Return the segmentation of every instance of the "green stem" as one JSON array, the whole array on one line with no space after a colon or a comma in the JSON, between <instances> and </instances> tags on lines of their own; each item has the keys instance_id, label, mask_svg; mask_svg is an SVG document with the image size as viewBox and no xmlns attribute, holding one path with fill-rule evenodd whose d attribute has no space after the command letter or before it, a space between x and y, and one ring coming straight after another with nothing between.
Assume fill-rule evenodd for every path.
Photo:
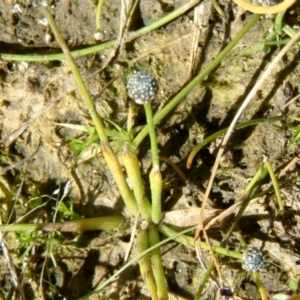
<instances>
[{"instance_id":1,"label":"green stem","mask_svg":"<svg viewBox=\"0 0 300 300\"><path fill-rule=\"evenodd\" d=\"M164 234L166 236L170 238L171 238L177 242L186 246L193 249L195 248L195 242L193 237L184 235L178 235L178 233L174 230L167 226L168 225L161 224L159 227L160 232ZM242 254L238 252L226 249L226 248L219 246L213 246L212 244L212 248L215 252L225 256L230 257L241 260L242 258ZM202 249L207 250L209 249L208 245L204 242L200 242L200 245ZM196 225L195 227L189 229L192 230L196 228Z\"/></svg>"},{"instance_id":2,"label":"green stem","mask_svg":"<svg viewBox=\"0 0 300 300\"><path fill-rule=\"evenodd\" d=\"M133 123L134 114L133 105L130 105L127 115L127 132L130 137L132 137L132 133Z\"/></svg>"},{"instance_id":3,"label":"green stem","mask_svg":"<svg viewBox=\"0 0 300 300\"><path fill-rule=\"evenodd\" d=\"M185 4L159 20L132 33L125 40L125 42L129 42L150 32L160 27L165 25L178 17L182 14L190 9L197 4L200 0L193 0ZM45 62L64 59L64 54L60 53L59 54L43 55L24 55L12 54L0 53L0 57L2 60L17 61ZM110 41L103 43L99 45L92 46L84 49L70 52L74 58L84 56L100 52L106 49L112 48L115 44L117 40L115 39Z\"/></svg>"},{"instance_id":4,"label":"green stem","mask_svg":"<svg viewBox=\"0 0 300 300\"><path fill-rule=\"evenodd\" d=\"M157 288L152 270L151 265L149 252L143 256L143 257L139 259L140 271L144 281L146 283L151 296L151 300L159 300L158 296L157 295ZM148 231L144 230L141 230L137 235L137 246L138 252L139 254L143 253L149 248Z\"/></svg>"},{"instance_id":5,"label":"green stem","mask_svg":"<svg viewBox=\"0 0 300 300\"><path fill-rule=\"evenodd\" d=\"M271 163L268 161L264 163L266 164L265 165L268 170L269 174L270 174L271 180L273 184L275 192L277 198L280 211L283 211L284 207L283 206L282 198L281 197L280 190L277 179L274 173Z\"/></svg>"},{"instance_id":6,"label":"green stem","mask_svg":"<svg viewBox=\"0 0 300 300\"><path fill-rule=\"evenodd\" d=\"M69 50L67 45L63 39L61 35L53 17L50 11L47 7L42 7L43 12L46 17L58 43L61 47L63 51L68 64L73 74L79 88L83 95L83 98L91 116L96 128L97 133L98 133L100 140L108 143L108 139L106 134L104 128L102 121L95 108L94 103L88 90L83 80L75 62Z\"/></svg>"},{"instance_id":7,"label":"green stem","mask_svg":"<svg viewBox=\"0 0 300 300\"><path fill-rule=\"evenodd\" d=\"M149 175L150 186L151 190L152 208L152 220L156 225L160 222L162 217L161 210L161 206L162 184L162 178L160 170L158 149L157 140L154 123L153 122L153 117L151 105L150 103L145 103L144 106L148 126L149 130L151 149L152 159L152 169Z\"/></svg>"},{"instance_id":8,"label":"green stem","mask_svg":"<svg viewBox=\"0 0 300 300\"><path fill-rule=\"evenodd\" d=\"M162 217L161 199L162 191L162 178L161 173L159 169L153 167L149 175L150 186L151 192L152 207L152 211L151 215L153 223L157 224L161 221Z\"/></svg>"},{"instance_id":9,"label":"green stem","mask_svg":"<svg viewBox=\"0 0 300 300\"><path fill-rule=\"evenodd\" d=\"M145 111L146 115L147 122L149 130L150 141L151 145L152 163L152 167L155 168L159 169L159 157L158 152L157 141L154 123L153 122L153 115L151 105L150 103L145 103L144 106Z\"/></svg>"},{"instance_id":10,"label":"green stem","mask_svg":"<svg viewBox=\"0 0 300 300\"><path fill-rule=\"evenodd\" d=\"M101 31L102 30L101 23L101 13L105 0L99 0L98 3L96 13L96 29L97 31Z\"/></svg>"},{"instance_id":11,"label":"green stem","mask_svg":"<svg viewBox=\"0 0 300 300\"><path fill-rule=\"evenodd\" d=\"M36 231L40 230L49 231L73 232L93 230L111 230L117 228L124 220L124 218L120 216L113 216L109 217L103 217L82 219L78 219L70 221L66 221L61 223L46 223L24 224L16 224L0 225L0 231L4 232L23 231Z\"/></svg>"},{"instance_id":12,"label":"green stem","mask_svg":"<svg viewBox=\"0 0 300 300\"><path fill-rule=\"evenodd\" d=\"M165 275L164 273L161 254L161 251L159 247L158 247L151 251L151 258L153 269L154 277L156 282L158 299L163 300L168 300L168 292ZM154 246L160 242L159 235L159 233L155 230L150 228L149 233L149 242L150 246Z\"/></svg>"},{"instance_id":13,"label":"green stem","mask_svg":"<svg viewBox=\"0 0 300 300\"><path fill-rule=\"evenodd\" d=\"M145 194L144 185L141 174L140 170L140 166L135 150L127 144L124 145L119 154L119 157L121 162L125 168L129 179L137 202L138 208L140 212L143 219L150 221L151 219L151 205Z\"/></svg>"},{"instance_id":14,"label":"green stem","mask_svg":"<svg viewBox=\"0 0 300 300\"><path fill-rule=\"evenodd\" d=\"M253 272L253 277L255 282L257 286L261 296L261 300L268 300L269 298L265 289L263 285L260 280L259 275L260 274L256 271Z\"/></svg>"},{"instance_id":15,"label":"green stem","mask_svg":"<svg viewBox=\"0 0 300 300\"><path fill-rule=\"evenodd\" d=\"M245 190L246 193L244 198L242 207L241 207L236 215L235 219L229 230L226 233L220 245L223 247L225 246L228 240L236 225L239 221L247 207L249 203L254 197L256 194L262 183L262 180L266 177L268 173L267 169L263 166L262 166L255 175L252 179L251 181L248 185Z\"/></svg>"},{"instance_id":16,"label":"green stem","mask_svg":"<svg viewBox=\"0 0 300 300\"><path fill-rule=\"evenodd\" d=\"M211 272L212 272L215 266L214 262L212 261L211 261L208 266L205 273L202 276L201 281L199 285L198 290L195 296L194 300L199 300L206 285L208 280L209 280ZM216 255L216 259L218 257L217 253Z\"/></svg>"},{"instance_id":17,"label":"green stem","mask_svg":"<svg viewBox=\"0 0 300 300\"><path fill-rule=\"evenodd\" d=\"M222 61L226 56L240 40L249 31L252 26L256 23L260 16L258 14L254 14L249 21L235 37L214 60L207 68L201 72L187 85L160 111L156 116L155 114L153 121L155 126L157 124L167 116L194 87L204 80L206 76L210 74ZM149 131L149 127L145 126L141 132L137 136L134 140L132 145L138 146L147 135Z\"/></svg>"},{"instance_id":18,"label":"green stem","mask_svg":"<svg viewBox=\"0 0 300 300\"><path fill-rule=\"evenodd\" d=\"M63 53L44 55L32 54L28 55L20 54L16 54L0 53L0 58L4 60L11 61L16 61L37 62L62 61L65 57ZM112 48L115 45L116 39L103 43L99 45L90 46L90 47L78 50L72 51L71 54L73 58L76 58L104 51L104 50Z\"/></svg>"},{"instance_id":19,"label":"green stem","mask_svg":"<svg viewBox=\"0 0 300 300\"><path fill-rule=\"evenodd\" d=\"M189 156L187 162L187 166L188 170L190 168L192 163L195 156L203 147L220 136L226 133L229 127L228 127L221 130L220 130L209 136L202 141L196 146L194 147ZM237 124L234 127L235 131L237 129L241 129L246 127L255 125L266 122L274 122L280 120L282 120L282 115L277 117L263 118L251 120Z\"/></svg>"},{"instance_id":20,"label":"green stem","mask_svg":"<svg viewBox=\"0 0 300 300\"><path fill-rule=\"evenodd\" d=\"M295 30L290 26L287 24L283 23L284 25L282 29L282 31L288 35L289 37L293 38L296 34ZM299 45L300 45L300 42L296 43Z\"/></svg>"},{"instance_id":21,"label":"green stem","mask_svg":"<svg viewBox=\"0 0 300 300\"><path fill-rule=\"evenodd\" d=\"M211 2L213 6L218 13L223 19L224 17L225 19L226 15L220 6L218 2L219 1L213 0L211 0Z\"/></svg>"}]
</instances>

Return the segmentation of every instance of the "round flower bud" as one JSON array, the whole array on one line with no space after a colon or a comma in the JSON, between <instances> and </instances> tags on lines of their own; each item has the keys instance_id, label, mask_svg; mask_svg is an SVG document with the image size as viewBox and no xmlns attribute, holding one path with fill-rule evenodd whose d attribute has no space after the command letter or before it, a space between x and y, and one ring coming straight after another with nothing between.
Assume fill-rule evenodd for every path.
<instances>
[{"instance_id":1,"label":"round flower bud","mask_svg":"<svg viewBox=\"0 0 300 300\"><path fill-rule=\"evenodd\" d=\"M138 104L142 104L150 102L154 97L157 91L157 84L155 79L150 74L140 71L136 73L128 80L127 85L127 89L130 97Z\"/></svg>"},{"instance_id":2,"label":"round flower bud","mask_svg":"<svg viewBox=\"0 0 300 300\"><path fill-rule=\"evenodd\" d=\"M242 267L244 270L251 271L256 271L260 269L264 264L263 255L261 251L255 248L248 248L243 254L242 263Z\"/></svg>"}]
</instances>

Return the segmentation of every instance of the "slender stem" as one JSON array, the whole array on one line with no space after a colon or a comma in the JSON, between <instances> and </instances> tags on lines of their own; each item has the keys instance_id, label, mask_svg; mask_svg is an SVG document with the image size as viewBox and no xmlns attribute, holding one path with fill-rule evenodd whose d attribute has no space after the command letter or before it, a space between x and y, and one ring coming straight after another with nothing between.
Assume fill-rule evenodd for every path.
<instances>
[{"instance_id":1,"label":"slender stem","mask_svg":"<svg viewBox=\"0 0 300 300\"><path fill-rule=\"evenodd\" d=\"M96 29L97 31L101 31L102 30L101 23L101 13L105 0L99 0L98 3L96 13Z\"/></svg>"},{"instance_id":2,"label":"slender stem","mask_svg":"<svg viewBox=\"0 0 300 300\"><path fill-rule=\"evenodd\" d=\"M153 117L151 105L150 103L145 103L144 106L149 132L151 146L152 162L152 169L149 175L150 186L151 190L152 208L152 220L156 225L160 222L162 217L161 210L161 206L162 184L162 177L160 171L159 160L157 140L154 123L153 122Z\"/></svg>"},{"instance_id":3,"label":"slender stem","mask_svg":"<svg viewBox=\"0 0 300 300\"><path fill-rule=\"evenodd\" d=\"M127 115L127 132L129 136L132 136L133 120L134 116L134 112L133 105L130 105Z\"/></svg>"},{"instance_id":4,"label":"slender stem","mask_svg":"<svg viewBox=\"0 0 300 300\"><path fill-rule=\"evenodd\" d=\"M63 53L51 54L46 55L30 54L26 55L22 54L16 54L0 53L0 58L4 60L13 61L39 62L59 61L64 59L65 57ZM83 49L72 51L71 54L73 58L76 58L100 52L111 48L115 45L116 39L107 42L85 48Z\"/></svg>"},{"instance_id":5,"label":"slender stem","mask_svg":"<svg viewBox=\"0 0 300 300\"><path fill-rule=\"evenodd\" d=\"M214 8L223 19L224 17L225 19L226 15L220 6L218 2L219 1L213 0L211 0L211 2Z\"/></svg>"},{"instance_id":6,"label":"slender stem","mask_svg":"<svg viewBox=\"0 0 300 300\"><path fill-rule=\"evenodd\" d=\"M205 273L202 276L201 281L199 285L198 290L195 296L194 300L199 300L206 285L208 280L209 280L210 276L211 273L215 266L215 265L213 261L211 261L208 266ZM218 257L218 255L215 256Z\"/></svg>"},{"instance_id":7,"label":"slender stem","mask_svg":"<svg viewBox=\"0 0 300 300\"><path fill-rule=\"evenodd\" d=\"M96 130L101 141L101 148L106 161L113 175L121 195L127 207L131 214L136 215L138 211L136 200L126 181L119 162L115 154L110 147L108 138L104 129L103 123L95 108L94 103L88 90L82 79L82 78L74 60L65 42L61 36L58 28L51 13L47 7L41 7L44 13L54 34L57 41L61 47L66 57L66 59L71 69L77 83L83 95L83 98L89 110L89 112L95 125Z\"/></svg>"},{"instance_id":8,"label":"slender stem","mask_svg":"<svg viewBox=\"0 0 300 300\"><path fill-rule=\"evenodd\" d=\"M148 126L151 145L152 163L152 167L154 168L158 168L159 170L159 157L158 152L157 141L154 123L153 122L153 115L151 105L150 103L145 103L144 106Z\"/></svg>"},{"instance_id":9,"label":"slender stem","mask_svg":"<svg viewBox=\"0 0 300 300\"><path fill-rule=\"evenodd\" d=\"M125 42L128 42L144 35L172 21L190 9L197 4L200 0L192 0L170 13L164 17L151 24L140 29L135 32L131 33L125 40ZM56 60L63 60L65 55L61 53L57 54L45 55L22 55L12 54L0 53L0 58L4 60L15 61L25 61L46 62ZM99 45L92 46L81 50L73 51L71 53L74 58L96 53L100 52L106 49L112 48L115 44L117 40L116 39L103 43Z\"/></svg>"},{"instance_id":10,"label":"slender stem","mask_svg":"<svg viewBox=\"0 0 300 300\"><path fill-rule=\"evenodd\" d=\"M237 237L240 243L244 250L246 250L248 245L247 244L246 239L245 241L243 234L242 236L241 232L238 232L237 235Z\"/></svg>"},{"instance_id":11,"label":"slender stem","mask_svg":"<svg viewBox=\"0 0 300 300\"><path fill-rule=\"evenodd\" d=\"M162 191L162 178L160 170L156 167L153 167L149 175L150 186L151 192L152 207L152 211L151 216L153 223L157 224L161 221L162 217L161 199Z\"/></svg>"},{"instance_id":12,"label":"slender stem","mask_svg":"<svg viewBox=\"0 0 300 300\"><path fill-rule=\"evenodd\" d=\"M94 103L88 90L83 80L76 64L69 50L67 45L63 39L61 35L53 17L50 11L47 7L42 7L43 12L46 17L53 32L58 43L61 47L63 51L68 64L73 74L79 88L82 94L83 94L83 98L85 102L96 128L96 130L99 136L100 140L108 143L108 139L104 129L104 126L102 121L95 108Z\"/></svg>"},{"instance_id":13,"label":"slender stem","mask_svg":"<svg viewBox=\"0 0 300 300\"><path fill-rule=\"evenodd\" d=\"M157 295L157 288L152 270L151 265L149 252L143 256L143 257L139 259L140 271L145 283L146 283L151 296L151 300L159 300L158 296ZM144 230L142 230L138 233L137 238L137 244L138 252L139 254L145 252L149 247L148 235L148 231Z\"/></svg>"},{"instance_id":14,"label":"slender stem","mask_svg":"<svg viewBox=\"0 0 300 300\"><path fill-rule=\"evenodd\" d=\"M271 163L268 161L264 163L266 164L265 165L268 170L269 174L270 174L271 180L273 184L275 192L277 198L280 211L283 211L284 207L283 206L282 198L281 197L280 190L277 179L274 173Z\"/></svg>"},{"instance_id":15,"label":"slender stem","mask_svg":"<svg viewBox=\"0 0 300 300\"><path fill-rule=\"evenodd\" d=\"M190 236L184 235L178 235L178 233L177 232L166 225L160 223L159 228L160 232L164 234L166 236L173 239L173 240L190 248L195 249L195 247L194 238ZM216 253L241 260L242 258L242 254L238 252L226 249L226 248L219 246L212 246L213 249ZM201 242L200 245L202 249L207 250L208 250L208 246L206 242ZM196 229L196 225L195 227L190 228L190 230Z\"/></svg>"},{"instance_id":16,"label":"slender stem","mask_svg":"<svg viewBox=\"0 0 300 300\"><path fill-rule=\"evenodd\" d=\"M157 295L160 300L168 300L168 292L165 275L164 273L161 254L161 251L159 247L158 247L151 251L151 261L152 261L154 277L156 282L157 290ZM155 230L150 228L149 233L149 242L150 246L153 246L159 243L160 241L159 237L159 233Z\"/></svg>"},{"instance_id":17,"label":"slender stem","mask_svg":"<svg viewBox=\"0 0 300 300\"><path fill-rule=\"evenodd\" d=\"M196 146L194 147L189 156L187 162L187 166L188 170L190 168L192 163L195 156L203 147L220 136L226 133L229 127L223 128L225 129L220 130L209 136L202 141ZM235 130L250 126L251 126L266 122L272 122L277 121L282 119L282 115L277 117L263 118L251 120L237 124L234 127Z\"/></svg>"},{"instance_id":18,"label":"slender stem","mask_svg":"<svg viewBox=\"0 0 300 300\"><path fill-rule=\"evenodd\" d=\"M241 207L236 215L234 222L226 233L220 245L220 246L224 247L227 243L228 240L236 225L239 221L247 207L250 201L254 197L261 185L261 181L265 178L268 173L266 167L262 166L255 175L252 179L251 181L248 185L245 190L245 196L242 207Z\"/></svg>"},{"instance_id":19,"label":"slender stem","mask_svg":"<svg viewBox=\"0 0 300 300\"><path fill-rule=\"evenodd\" d=\"M110 217L101 217L95 218L79 219L68 221L60 223L46 223L24 224L18 224L0 225L0 231L4 232L11 231L9 232L16 231L36 231L40 230L49 231L73 232L93 230L111 230L117 228L124 220L124 218L120 216L112 216Z\"/></svg>"},{"instance_id":20,"label":"slender stem","mask_svg":"<svg viewBox=\"0 0 300 300\"><path fill-rule=\"evenodd\" d=\"M151 190L152 210L152 220L156 225L160 222L162 217L161 210L161 205L162 183L162 179L159 167L159 160L157 142L155 129L153 121L153 117L151 105L150 103L145 103L144 106L145 111L149 130L151 149L152 161L152 169L149 175L150 186Z\"/></svg>"},{"instance_id":21,"label":"slender stem","mask_svg":"<svg viewBox=\"0 0 300 300\"><path fill-rule=\"evenodd\" d=\"M235 37L224 49L214 60L209 66L202 71L187 85L160 111L156 116L155 114L153 121L155 126L157 124L167 116L194 87L204 80L206 76L210 74L222 61L233 48L244 36L257 21L260 15L254 14L249 21ZM132 143L137 147L147 135L149 131L149 127L145 126L141 132L137 136Z\"/></svg>"},{"instance_id":22,"label":"slender stem","mask_svg":"<svg viewBox=\"0 0 300 300\"><path fill-rule=\"evenodd\" d=\"M257 286L261 296L261 300L268 300L269 298L265 289L263 285L260 280L259 275L260 274L256 271L253 272L253 277L255 282Z\"/></svg>"},{"instance_id":23,"label":"slender stem","mask_svg":"<svg viewBox=\"0 0 300 300\"><path fill-rule=\"evenodd\" d=\"M282 29L282 31L288 35L289 37L293 38L296 34L297 32L291 27L287 24L283 23L284 25ZM300 45L300 42L297 42L298 45Z\"/></svg>"}]
</instances>

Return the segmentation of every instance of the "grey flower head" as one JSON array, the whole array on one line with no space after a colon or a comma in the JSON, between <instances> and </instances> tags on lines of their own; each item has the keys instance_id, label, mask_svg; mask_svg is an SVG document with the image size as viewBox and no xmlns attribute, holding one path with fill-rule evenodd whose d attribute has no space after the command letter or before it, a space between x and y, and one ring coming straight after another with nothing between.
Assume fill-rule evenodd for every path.
<instances>
[{"instance_id":1,"label":"grey flower head","mask_svg":"<svg viewBox=\"0 0 300 300\"><path fill-rule=\"evenodd\" d=\"M261 251L255 248L249 248L243 253L242 266L244 270L251 271L256 271L260 269L264 264L264 262L263 255Z\"/></svg>"},{"instance_id":2,"label":"grey flower head","mask_svg":"<svg viewBox=\"0 0 300 300\"><path fill-rule=\"evenodd\" d=\"M127 85L127 89L130 97L138 104L142 104L150 102L154 97L157 91L157 85L156 81L153 76L145 72L140 71L136 73L128 80Z\"/></svg>"}]
</instances>

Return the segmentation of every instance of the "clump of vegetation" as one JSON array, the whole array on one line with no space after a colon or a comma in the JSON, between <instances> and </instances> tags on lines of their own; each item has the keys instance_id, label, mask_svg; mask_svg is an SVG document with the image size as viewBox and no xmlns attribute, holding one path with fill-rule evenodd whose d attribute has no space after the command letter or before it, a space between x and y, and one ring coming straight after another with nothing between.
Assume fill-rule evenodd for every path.
<instances>
[{"instance_id":1,"label":"clump of vegetation","mask_svg":"<svg viewBox=\"0 0 300 300\"><path fill-rule=\"evenodd\" d=\"M205 146L226 134L223 140L210 178L205 178L207 188L204 194L199 188L192 187L193 192L203 195L201 207L163 212L165 203L163 170L161 160L167 161L186 182L186 177L179 168L166 158L162 158L159 153L161 145L157 136L157 125L166 120L182 100L216 68L259 19L259 15L254 14L240 31L214 60L187 83L154 115L155 99L161 96L158 92L159 81L143 69L128 77L126 86L128 94L136 104L143 106L145 114L145 124L135 124L135 118L141 111L135 107L135 103L130 103L124 123L120 124L113 119L100 117L93 99L74 58L114 47L103 68L108 65L121 48L122 43L128 42L170 22L198 3L191 1L152 24L129 35L124 34L131 19L124 16L132 16L135 10L134 5L129 8L121 5L122 28L118 39L71 53L46 2L41 8L53 35L64 53L46 56L0 56L4 59L40 60L65 59L72 72L93 124L88 126L59 122L58 126L80 132L89 135L70 138L69 148L80 154L79 159L86 161L101 156L105 162L112 178L112 184L116 186L124 205L124 211L119 215L112 213L108 216L86 218L81 215L68 197L70 191L68 182L63 190L55 190L49 199L54 200L56 205L49 205L52 209L43 211L44 215L35 217L36 223L26 222L25 217L14 224L10 224L10 218L0 228L2 232L15 231L20 244L16 252L20 260L24 261L38 250L43 254L36 254L37 260L42 256L46 257L39 277L43 298L59 298L58 288L51 282L51 277L59 268L58 260L64 260L59 254L68 252L72 254L88 244L81 240L81 232L104 230L111 239L118 229L118 236L130 231L134 257L106 279L91 285L89 290L80 291L74 296L86 299L94 294L104 295L107 288L123 271L138 262L140 273L147 287L147 294L153 299L170 299L170 293L162 253L163 245L173 241L196 251L198 260L204 271L197 290L193 296L197 299L201 298L213 270L216 270L219 293L223 296L230 296L234 294L233 289L225 283L222 267L222 257L226 257L229 261L237 260L246 271L252 273L262 299L268 299L268 294L258 275L264 265L264 252L248 246L252 241L246 241L241 233L235 241L239 246L234 249L226 249L247 210L262 210L262 205L255 202L260 198L271 195L275 200L274 208L277 221L284 218L287 212L281 194L282 183L278 180L285 175L286 169L278 174L269 160L265 159L241 194L235 195L237 199L233 205L223 210L216 208L217 204L208 197L223 153L232 130L284 120L284 116L265 117L236 124L244 109L259 89L262 79L256 84L240 107L229 127L216 132L195 146L188 158L187 169L191 168L195 157ZM277 26L272 35L260 43L260 47L243 54L255 54L258 50L268 52L274 40L278 46L284 30L288 28L282 15L276 19ZM24 292L13 262L3 242L2 248L6 255L12 277L14 277L13 286L24 299ZM145 152L151 152L151 162L148 161L149 168L143 168L144 159L138 155L142 143L149 134L150 147ZM213 242L208 233L217 227L220 231L224 227L221 238ZM275 64L286 52L288 48L281 52L261 78L265 78ZM30 207L29 215L43 206L43 202L35 202L36 207ZM296 143L299 138L299 127L291 128L295 133L292 143ZM230 82L223 80L216 88L231 87ZM14 198L9 189L3 187L5 197ZM290 289L297 293L298 289L294 281L290 280ZM97 20L96 33L105 33ZM99 1L97 13L98 19L103 5L103 1ZM209 263L203 256L203 250L208 251ZM292 300L285 294L278 294L273 297L286 297ZM227 223L227 218L233 215L232 221ZM1 240L5 241L5 235L1 234ZM177 227L185 227L180 232ZM292 41L296 41L299 34ZM123 97L127 97L125 91Z\"/></svg>"}]
</instances>

